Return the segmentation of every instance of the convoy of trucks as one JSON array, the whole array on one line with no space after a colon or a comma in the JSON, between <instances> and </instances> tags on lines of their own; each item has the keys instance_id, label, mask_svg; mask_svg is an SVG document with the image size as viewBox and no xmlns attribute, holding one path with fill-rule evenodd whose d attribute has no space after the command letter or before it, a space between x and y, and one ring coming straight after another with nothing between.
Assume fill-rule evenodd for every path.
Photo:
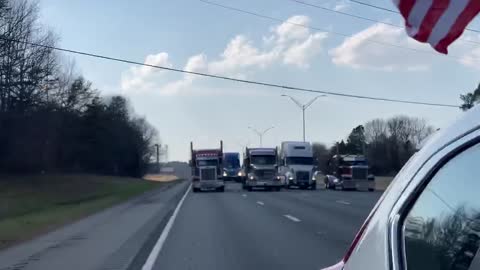
<instances>
[{"instance_id":1,"label":"convoy of trucks","mask_svg":"<svg viewBox=\"0 0 480 270\"><path fill-rule=\"evenodd\" d=\"M273 190L279 190L283 187L289 189L293 187L316 190L318 175L324 174L318 171L314 158L312 146L309 142L300 142L290 141L282 142L280 148L246 148L243 154L243 166L240 165L240 154L235 152L223 153L223 142L221 140L219 149L200 149L194 150L192 141L191 146L191 159L189 163L191 168L193 192L204 190L214 190L222 192L225 190L225 180L235 180L242 183L242 188L249 191L259 188ZM375 177L369 173L369 167L366 158L361 155L335 155L328 161L327 170L324 176L324 184L327 189L366 189L372 192L375 188Z\"/></svg>"}]
</instances>

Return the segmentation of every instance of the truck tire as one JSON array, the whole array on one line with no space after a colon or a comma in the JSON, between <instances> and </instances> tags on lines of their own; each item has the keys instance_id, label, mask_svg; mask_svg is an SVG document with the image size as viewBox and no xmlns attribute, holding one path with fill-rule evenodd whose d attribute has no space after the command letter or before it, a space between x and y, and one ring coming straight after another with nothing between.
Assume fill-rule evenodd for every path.
<instances>
[{"instance_id":1,"label":"truck tire","mask_svg":"<svg viewBox=\"0 0 480 270\"><path fill-rule=\"evenodd\" d=\"M249 192L253 191L252 190L252 187L248 186L246 186L246 190Z\"/></svg>"},{"instance_id":2,"label":"truck tire","mask_svg":"<svg viewBox=\"0 0 480 270\"><path fill-rule=\"evenodd\" d=\"M311 185L311 190L316 190L317 188L317 187L316 183L315 183Z\"/></svg>"},{"instance_id":3,"label":"truck tire","mask_svg":"<svg viewBox=\"0 0 480 270\"><path fill-rule=\"evenodd\" d=\"M195 188L192 189L194 193L196 193L200 191L200 189L198 188L193 187Z\"/></svg>"},{"instance_id":4,"label":"truck tire","mask_svg":"<svg viewBox=\"0 0 480 270\"><path fill-rule=\"evenodd\" d=\"M219 192L224 192L225 191L225 187L223 186L219 188L216 190Z\"/></svg>"},{"instance_id":5,"label":"truck tire","mask_svg":"<svg viewBox=\"0 0 480 270\"><path fill-rule=\"evenodd\" d=\"M368 191L371 192L375 191L375 189L373 188L369 188Z\"/></svg>"}]
</instances>

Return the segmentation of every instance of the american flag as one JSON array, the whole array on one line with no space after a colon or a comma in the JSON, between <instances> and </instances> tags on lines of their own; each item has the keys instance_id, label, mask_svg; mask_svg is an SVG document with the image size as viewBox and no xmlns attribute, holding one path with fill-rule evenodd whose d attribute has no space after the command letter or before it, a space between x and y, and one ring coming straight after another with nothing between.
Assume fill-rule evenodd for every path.
<instances>
[{"instance_id":1,"label":"american flag","mask_svg":"<svg viewBox=\"0 0 480 270\"><path fill-rule=\"evenodd\" d=\"M393 0L402 15L405 19L407 34L420 42L428 42L436 51L446 54L448 53L448 46L461 36L468 24L473 20L480 10L480 0Z\"/></svg>"}]
</instances>

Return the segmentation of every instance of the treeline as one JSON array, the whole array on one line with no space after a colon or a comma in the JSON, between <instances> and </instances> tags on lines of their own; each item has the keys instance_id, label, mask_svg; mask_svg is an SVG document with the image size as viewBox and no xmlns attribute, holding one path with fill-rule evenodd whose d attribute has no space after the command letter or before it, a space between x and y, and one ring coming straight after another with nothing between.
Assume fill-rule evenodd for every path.
<instances>
[{"instance_id":1,"label":"treeline","mask_svg":"<svg viewBox=\"0 0 480 270\"><path fill-rule=\"evenodd\" d=\"M65 64L66 60L50 48L56 44L56 36L38 22L38 7L32 2L25 0L0 0L0 173L13 172L25 173L50 172L83 172L135 176L143 175L152 155L153 145L157 139L157 132L145 119L135 116L126 99L121 96L101 97L88 81L76 74L73 64ZM45 45L41 47L28 45L29 43Z\"/></svg>"},{"instance_id":2,"label":"treeline","mask_svg":"<svg viewBox=\"0 0 480 270\"><path fill-rule=\"evenodd\" d=\"M336 154L358 154L367 156L372 173L383 175L393 175L399 171L406 162L420 147L423 142L434 132L434 128L423 119L405 116L397 116L387 119L375 119L353 128L346 140L342 140L335 142L333 146L329 148L323 144L313 143L314 154L317 160L319 168L323 171L326 171L326 164L331 157Z\"/></svg>"}]
</instances>

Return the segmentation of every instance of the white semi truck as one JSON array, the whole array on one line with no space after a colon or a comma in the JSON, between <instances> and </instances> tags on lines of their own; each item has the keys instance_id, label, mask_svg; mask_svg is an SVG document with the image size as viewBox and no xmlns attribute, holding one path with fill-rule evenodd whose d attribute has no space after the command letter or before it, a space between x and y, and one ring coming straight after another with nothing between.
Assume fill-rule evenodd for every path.
<instances>
[{"instance_id":1,"label":"white semi truck","mask_svg":"<svg viewBox=\"0 0 480 270\"><path fill-rule=\"evenodd\" d=\"M301 188L309 188L315 191L316 187L316 181L314 177L315 170L312 147L309 142L290 142L282 142L279 157L279 174L282 175L285 180L284 184L287 189L293 186Z\"/></svg>"}]
</instances>

